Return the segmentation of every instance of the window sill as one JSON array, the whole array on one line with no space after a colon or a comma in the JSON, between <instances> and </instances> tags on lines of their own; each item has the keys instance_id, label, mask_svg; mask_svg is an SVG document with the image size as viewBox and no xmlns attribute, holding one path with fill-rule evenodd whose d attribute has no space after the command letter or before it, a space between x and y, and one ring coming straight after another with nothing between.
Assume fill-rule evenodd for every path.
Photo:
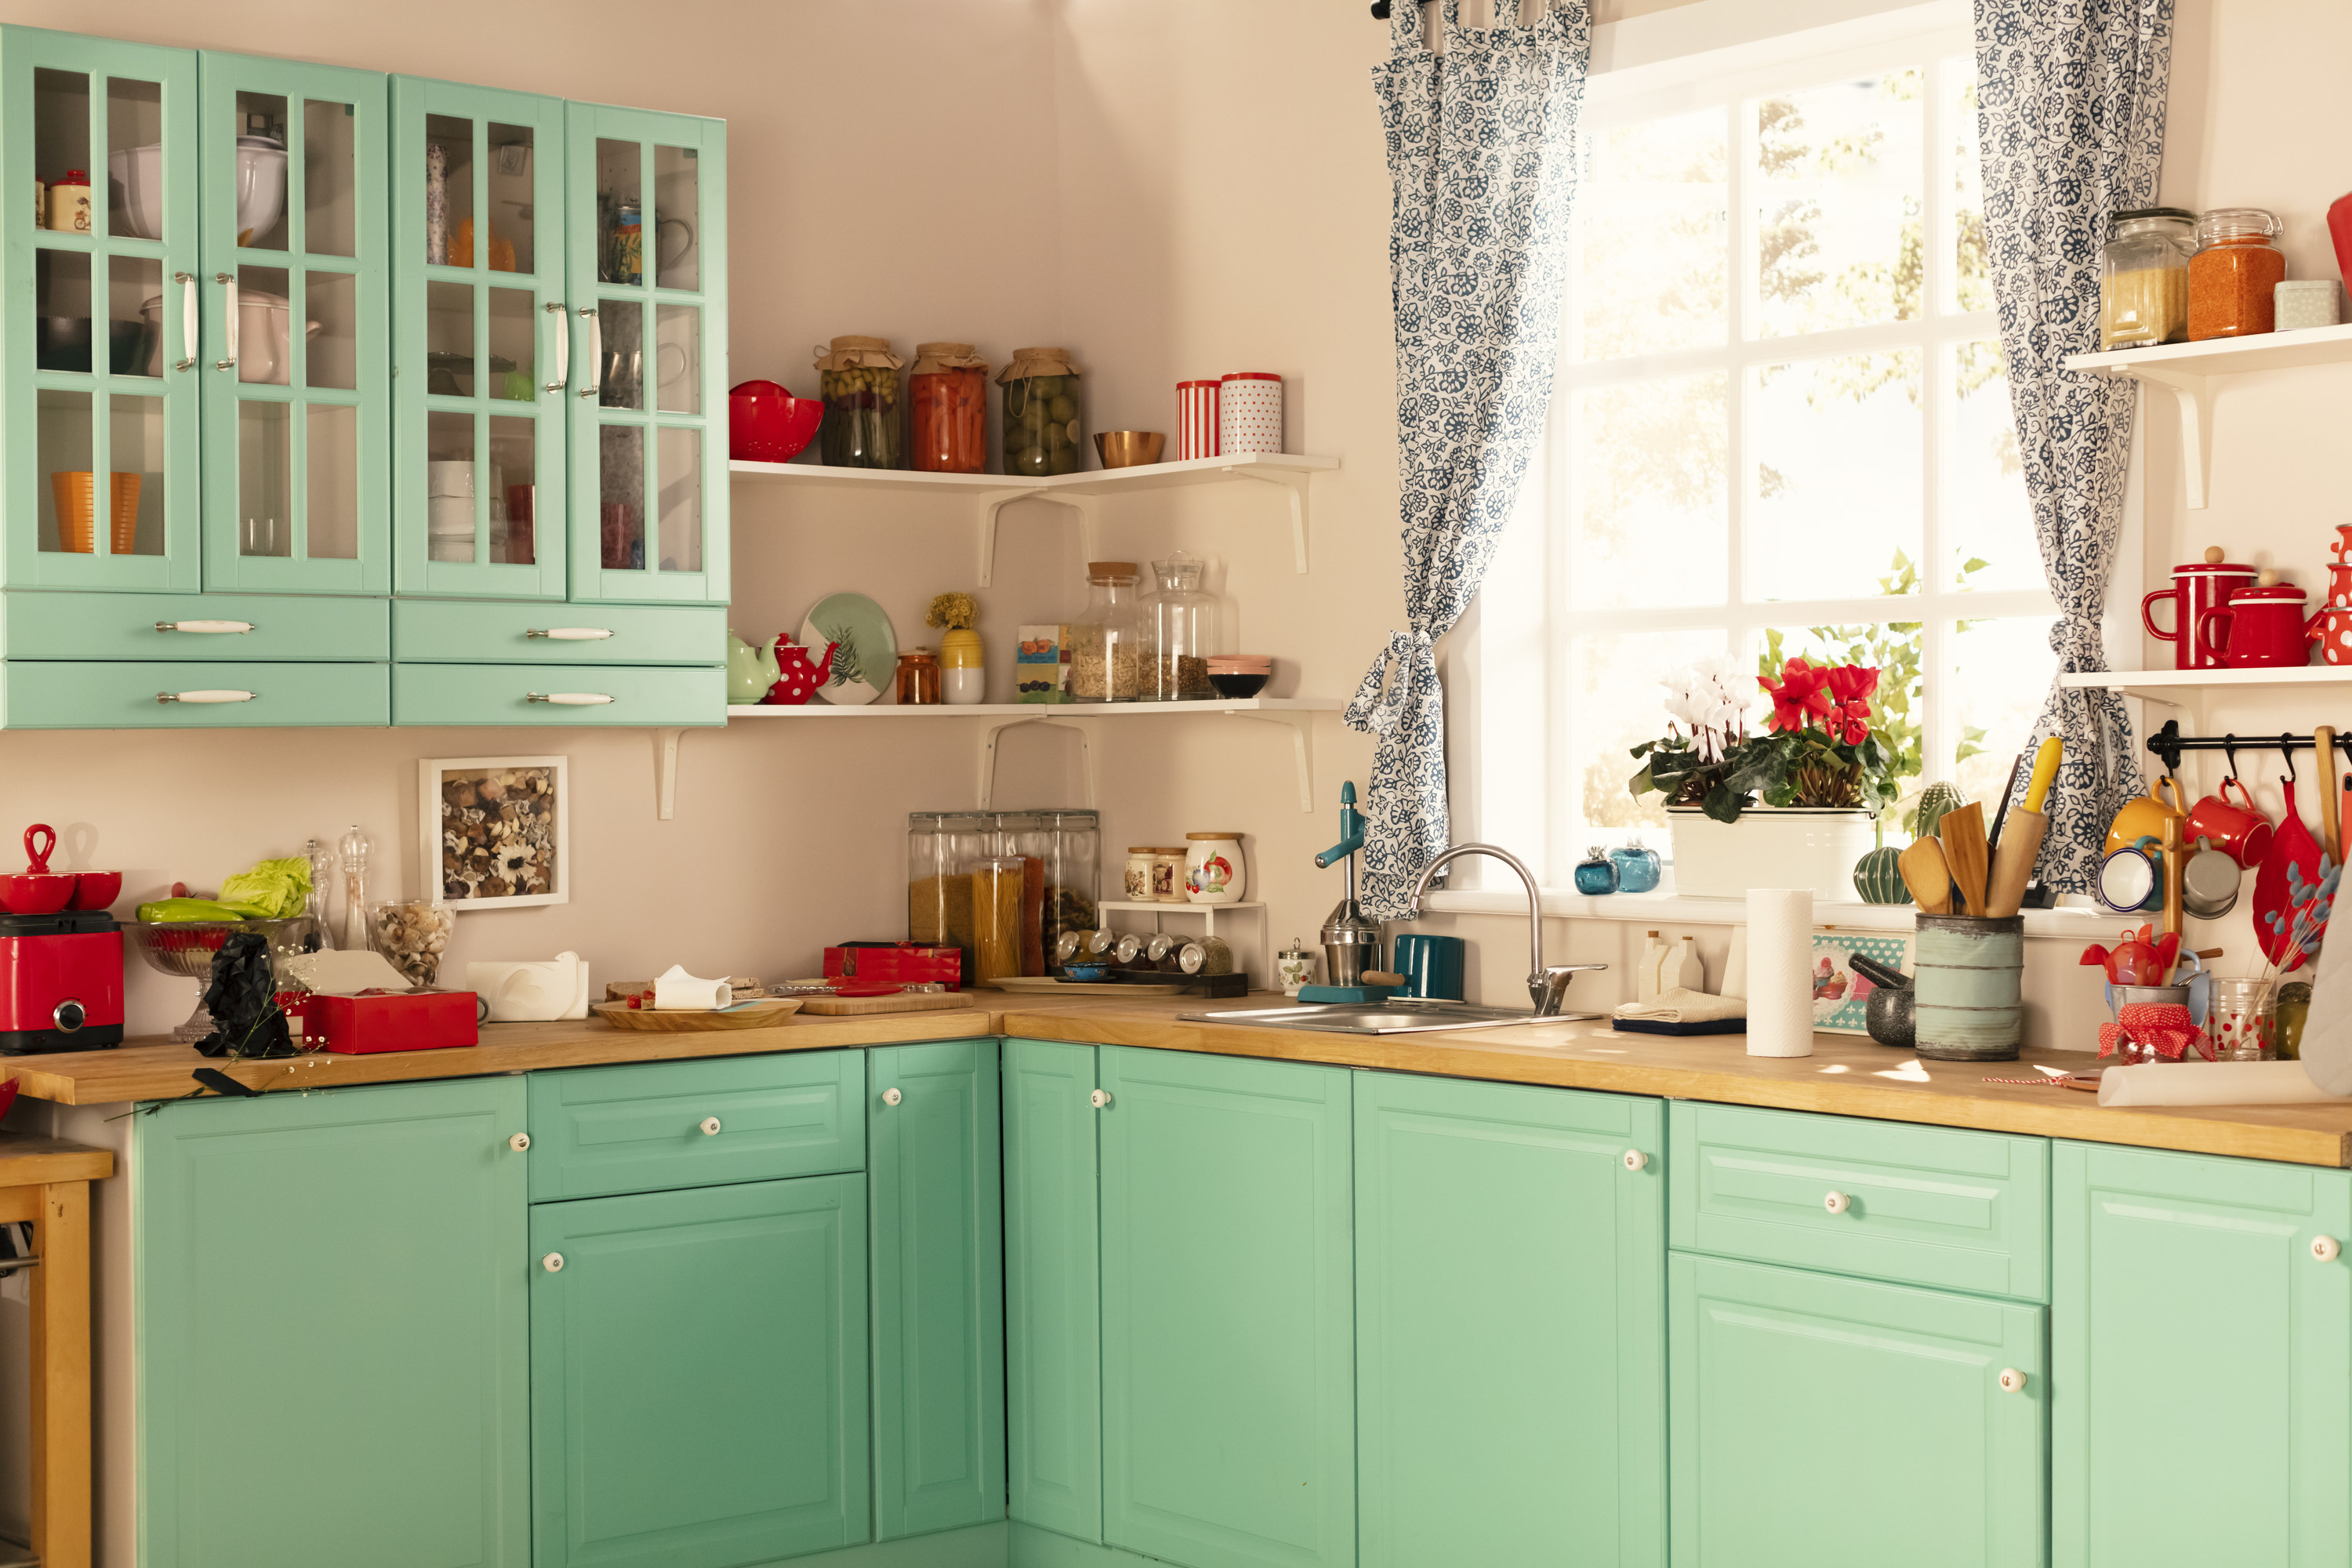
<instances>
[{"instance_id":1,"label":"window sill","mask_svg":"<svg viewBox=\"0 0 2352 1568\"><path fill-rule=\"evenodd\" d=\"M1593 896L1548 889L1542 892L1542 911L1547 918L1604 920L1666 925L1737 925L1746 923L1743 900L1685 897L1671 892L1671 878L1657 892ZM2022 911L2027 936L2096 940L2100 931L2124 919L2098 905ZM1816 925L1857 930L1910 931L1917 910L1911 905L1873 905L1853 902L1817 902L1814 910ZM1494 914L1524 917L1527 908L1523 889L1434 891L1423 897L1424 909L1446 914Z\"/></svg>"}]
</instances>

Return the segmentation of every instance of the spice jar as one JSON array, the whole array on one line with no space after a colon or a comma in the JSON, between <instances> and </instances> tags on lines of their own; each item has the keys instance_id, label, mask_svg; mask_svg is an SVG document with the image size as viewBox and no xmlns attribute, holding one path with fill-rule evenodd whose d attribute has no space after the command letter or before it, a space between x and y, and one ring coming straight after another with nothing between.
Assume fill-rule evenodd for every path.
<instances>
[{"instance_id":1,"label":"spice jar","mask_svg":"<svg viewBox=\"0 0 2352 1568\"><path fill-rule=\"evenodd\" d=\"M1130 847L1126 867L1124 886L1127 901L1137 902L1155 901L1151 887L1152 866L1155 850L1150 847Z\"/></svg>"},{"instance_id":2,"label":"spice jar","mask_svg":"<svg viewBox=\"0 0 2352 1568\"><path fill-rule=\"evenodd\" d=\"M822 460L828 466L893 469L907 467L898 373L906 361L892 353L887 338L849 335L833 338L829 347L816 350L824 411L819 431Z\"/></svg>"},{"instance_id":3,"label":"spice jar","mask_svg":"<svg viewBox=\"0 0 2352 1568\"><path fill-rule=\"evenodd\" d=\"M1170 557L1151 563L1159 591L1146 604L1142 616L1150 628L1150 663L1139 697L1158 700L1209 700L1217 696L1209 680L1208 657L1218 652L1219 599L1202 586L1207 563L1181 549Z\"/></svg>"},{"instance_id":4,"label":"spice jar","mask_svg":"<svg viewBox=\"0 0 2352 1568\"><path fill-rule=\"evenodd\" d=\"M1070 661L1070 698L1075 702L1129 701L1137 700L1143 689L1144 651L1136 612L1137 567L1132 562L1095 562L1088 564L1088 600L1079 617L1067 626L1066 645Z\"/></svg>"},{"instance_id":5,"label":"spice jar","mask_svg":"<svg viewBox=\"0 0 2352 1568\"><path fill-rule=\"evenodd\" d=\"M2273 242L2281 228L2274 216L2263 210L2245 208L2209 210L2197 222L2198 248L2189 263L2188 336L2192 341L2269 333L2274 327L2274 287L2284 277L2285 258Z\"/></svg>"},{"instance_id":6,"label":"spice jar","mask_svg":"<svg viewBox=\"0 0 2352 1568\"><path fill-rule=\"evenodd\" d=\"M1188 832L1184 886L1187 900L1198 904L1236 903L1242 901L1247 889L1247 876L1238 832Z\"/></svg>"},{"instance_id":7,"label":"spice jar","mask_svg":"<svg viewBox=\"0 0 2352 1568\"><path fill-rule=\"evenodd\" d=\"M919 647L906 650L899 655L895 676L896 701L900 705L937 705L940 703L940 672L937 658L929 648Z\"/></svg>"},{"instance_id":8,"label":"spice jar","mask_svg":"<svg viewBox=\"0 0 2352 1568\"><path fill-rule=\"evenodd\" d=\"M1129 971L1148 971L1153 966L1147 952L1148 938L1139 933L1127 933L1122 935L1113 952L1114 960L1119 968Z\"/></svg>"},{"instance_id":9,"label":"spice jar","mask_svg":"<svg viewBox=\"0 0 2352 1568\"><path fill-rule=\"evenodd\" d=\"M987 366L970 343L937 342L917 344L917 357L908 374L909 417L908 447L913 469L929 472L975 473L984 472Z\"/></svg>"},{"instance_id":10,"label":"spice jar","mask_svg":"<svg viewBox=\"0 0 2352 1568\"><path fill-rule=\"evenodd\" d=\"M2100 269L2101 346L2103 351L2185 341L2188 336L2189 260L2195 245L2195 216L2176 206L2115 211L2110 219L2110 237L2102 250Z\"/></svg>"},{"instance_id":11,"label":"spice jar","mask_svg":"<svg viewBox=\"0 0 2352 1568\"><path fill-rule=\"evenodd\" d=\"M1150 967L1160 973L1180 973L1179 959L1185 940L1171 932L1157 932L1146 942L1144 952Z\"/></svg>"},{"instance_id":12,"label":"spice jar","mask_svg":"<svg viewBox=\"0 0 2352 1568\"><path fill-rule=\"evenodd\" d=\"M1178 955L1179 972L1188 975L1221 975L1234 973L1234 964L1229 944L1222 938L1211 935L1186 943Z\"/></svg>"},{"instance_id":13,"label":"spice jar","mask_svg":"<svg viewBox=\"0 0 2352 1568\"><path fill-rule=\"evenodd\" d=\"M1033 478L1076 472L1082 457L1082 423L1078 405L1080 374L1064 348L1032 347L1014 350L1013 359L997 379L1003 389L1003 472Z\"/></svg>"}]
</instances>

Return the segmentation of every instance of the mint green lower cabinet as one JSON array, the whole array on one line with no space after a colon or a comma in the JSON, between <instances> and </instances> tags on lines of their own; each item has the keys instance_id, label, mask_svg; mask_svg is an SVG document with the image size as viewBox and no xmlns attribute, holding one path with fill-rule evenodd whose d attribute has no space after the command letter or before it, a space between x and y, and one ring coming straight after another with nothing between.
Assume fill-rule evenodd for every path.
<instances>
[{"instance_id":1,"label":"mint green lower cabinet","mask_svg":"<svg viewBox=\"0 0 2352 1568\"><path fill-rule=\"evenodd\" d=\"M387 666L364 663L193 663L9 661L0 674L0 725L14 729L209 729L335 726L383 727L391 721Z\"/></svg>"},{"instance_id":2,"label":"mint green lower cabinet","mask_svg":"<svg viewBox=\"0 0 2352 1568\"><path fill-rule=\"evenodd\" d=\"M996 1040L980 1039L872 1048L868 1064L876 1539L885 1540L984 1522L1005 1516L1001 1123Z\"/></svg>"},{"instance_id":3,"label":"mint green lower cabinet","mask_svg":"<svg viewBox=\"0 0 2352 1568\"><path fill-rule=\"evenodd\" d=\"M535 1568L743 1568L869 1539L865 1176L845 1174L537 1205L530 1214L531 1457Z\"/></svg>"},{"instance_id":4,"label":"mint green lower cabinet","mask_svg":"<svg viewBox=\"0 0 2352 1568\"><path fill-rule=\"evenodd\" d=\"M1657 1100L1369 1072L1356 1076L1354 1101L1358 1464L1361 1568L1422 1568L1448 1563L1654 1568L1666 1561L1664 1106ZM1626 1166L1628 1150L1643 1155L1639 1170Z\"/></svg>"},{"instance_id":5,"label":"mint green lower cabinet","mask_svg":"<svg viewBox=\"0 0 2352 1568\"><path fill-rule=\"evenodd\" d=\"M726 722L726 671L719 668L599 668L589 666L419 664L402 662L393 668L392 721L398 725L611 727L717 725Z\"/></svg>"},{"instance_id":6,"label":"mint green lower cabinet","mask_svg":"<svg viewBox=\"0 0 2352 1568\"><path fill-rule=\"evenodd\" d=\"M1095 1047L1013 1038L1003 1047L1006 1356L1009 1395L1009 1511L1012 1519L1087 1542L1100 1542L1103 1529L1099 1223Z\"/></svg>"},{"instance_id":7,"label":"mint green lower cabinet","mask_svg":"<svg viewBox=\"0 0 2352 1568\"><path fill-rule=\"evenodd\" d=\"M2024 1568L2046 1562L2045 1465L2049 1390L2043 1308L1675 1252L1669 1258L1672 1559L1675 1568ZM2193 1448L2169 1468L2174 1485L2203 1485ZM2005 1393L2001 1373L2023 1373L2023 1386ZM2175 1328L2193 1321L2158 1310ZM1475 1310L1465 1316L1465 1331L1476 1332Z\"/></svg>"},{"instance_id":8,"label":"mint green lower cabinet","mask_svg":"<svg viewBox=\"0 0 2352 1568\"><path fill-rule=\"evenodd\" d=\"M507 1142L524 1125L523 1083L510 1077L162 1104L134 1117L131 1170L136 1279L139 1541L142 1568L521 1568L530 1560L526 1158Z\"/></svg>"},{"instance_id":9,"label":"mint green lower cabinet","mask_svg":"<svg viewBox=\"0 0 2352 1568\"><path fill-rule=\"evenodd\" d=\"M2352 1172L2060 1142L2053 1155L2053 1551L2058 1568L2168 1568L2227 1563L2272 1568L2336 1568L2352 1558L2352 1256L2314 1244L2352 1242Z\"/></svg>"},{"instance_id":10,"label":"mint green lower cabinet","mask_svg":"<svg viewBox=\"0 0 2352 1568\"><path fill-rule=\"evenodd\" d=\"M1344 1568L1356 1561L1349 1070L1342 1068L1108 1046L1098 1051L1098 1080L1110 1100L1100 1119L1105 1541L1192 1568Z\"/></svg>"}]
</instances>

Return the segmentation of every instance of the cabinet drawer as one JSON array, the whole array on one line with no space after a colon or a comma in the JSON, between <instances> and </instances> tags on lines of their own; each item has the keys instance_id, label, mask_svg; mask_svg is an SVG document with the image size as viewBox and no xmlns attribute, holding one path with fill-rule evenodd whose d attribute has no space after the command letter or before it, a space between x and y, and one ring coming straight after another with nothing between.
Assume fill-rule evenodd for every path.
<instances>
[{"instance_id":1,"label":"cabinet drawer","mask_svg":"<svg viewBox=\"0 0 2352 1568\"><path fill-rule=\"evenodd\" d=\"M60 660L383 662L390 657L390 610L388 600L242 595L173 595L10 592L0 600L0 648L9 659Z\"/></svg>"},{"instance_id":2,"label":"cabinet drawer","mask_svg":"<svg viewBox=\"0 0 2352 1568\"><path fill-rule=\"evenodd\" d=\"M2048 1143L2040 1139L1678 1101L1669 1108L1670 1243L1674 1247L1861 1276L2042 1301L2047 1300Z\"/></svg>"},{"instance_id":3,"label":"cabinet drawer","mask_svg":"<svg viewBox=\"0 0 2352 1568\"><path fill-rule=\"evenodd\" d=\"M592 666L724 666L727 610L722 606L669 607L604 605L524 604L402 599L392 605L393 637L397 657L403 663L482 663Z\"/></svg>"},{"instance_id":4,"label":"cabinet drawer","mask_svg":"<svg viewBox=\"0 0 2352 1568\"><path fill-rule=\"evenodd\" d=\"M530 1195L533 1203L863 1170L866 1157L865 1058L860 1050L841 1050L582 1068L530 1076Z\"/></svg>"},{"instance_id":5,"label":"cabinet drawer","mask_svg":"<svg viewBox=\"0 0 2352 1568\"><path fill-rule=\"evenodd\" d=\"M17 729L242 728L312 726L384 726L391 721L387 665L323 663L23 661L6 662L0 724ZM249 693L246 700L208 702L159 700L162 696L199 690Z\"/></svg>"},{"instance_id":6,"label":"cabinet drawer","mask_svg":"<svg viewBox=\"0 0 2352 1568\"><path fill-rule=\"evenodd\" d=\"M428 664L400 663L393 666L393 721L401 725L673 726L722 724L726 721L726 671L722 668Z\"/></svg>"}]
</instances>

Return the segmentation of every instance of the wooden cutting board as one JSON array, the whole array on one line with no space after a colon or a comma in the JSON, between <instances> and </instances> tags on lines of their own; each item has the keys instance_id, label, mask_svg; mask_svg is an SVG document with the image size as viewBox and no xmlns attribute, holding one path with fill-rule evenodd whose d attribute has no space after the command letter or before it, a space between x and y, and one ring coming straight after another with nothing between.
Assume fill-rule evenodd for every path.
<instances>
[{"instance_id":1,"label":"wooden cutting board","mask_svg":"<svg viewBox=\"0 0 2352 1568\"><path fill-rule=\"evenodd\" d=\"M802 1012L814 1016L834 1016L979 1007L980 1004L968 993L951 992L944 993L912 993L865 997L803 997Z\"/></svg>"},{"instance_id":2,"label":"wooden cutting board","mask_svg":"<svg viewBox=\"0 0 2352 1568\"><path fill-rule=\"evenodd\" d=\"M596 1004L591 1012L615 1028L643 1032L707 1032L759 1027L780 1024L803 1005L798 999L768 999L758 1000L724 1012L634 1009L618 1003Z\"/></svg>"}]
</instances>

